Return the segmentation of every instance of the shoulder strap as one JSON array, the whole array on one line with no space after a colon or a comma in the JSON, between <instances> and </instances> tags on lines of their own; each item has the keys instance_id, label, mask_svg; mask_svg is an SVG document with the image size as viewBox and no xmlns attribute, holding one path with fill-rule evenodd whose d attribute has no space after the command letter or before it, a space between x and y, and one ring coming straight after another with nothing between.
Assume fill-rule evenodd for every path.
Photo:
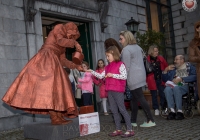
<instances>
[{"instance_id":1,"label":"shoulder strap","mask_svg":"<svg viewBox=\"0 0 200 140\"><path fill-rule=\"evenodd\" d=\"M74 71L72 69L72 73L75 81L77 84L77 80L75 76L74 75Z\"/></svg>"},{"instance_id":2,"label":"shoulder strap","mask_svg":"<svg viewBox=\"0 0 200 140\"><path fill-rule=\"evenodd\" d=\"M142 48L141 51L143 55L144 58L148 58L147 57L144 51L143 50Z\"/></svg>"}]
</instances>

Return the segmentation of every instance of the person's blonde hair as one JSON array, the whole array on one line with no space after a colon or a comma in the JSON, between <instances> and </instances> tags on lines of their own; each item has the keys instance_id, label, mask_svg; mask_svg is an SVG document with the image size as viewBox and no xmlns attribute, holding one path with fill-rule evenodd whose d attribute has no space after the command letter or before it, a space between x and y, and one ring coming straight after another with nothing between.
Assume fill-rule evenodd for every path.
<instances>
[{"instance_id":1,"label":"person's blonde hair","mask_svg":"<svg viewBox=\"0 0 200 140\"><path fill-rule=\"evenodd\" d=\"M154 44L155 45L151 45L148 50L148 55L152 56L154 51L154 48L157 48L158 50L158 46Z\"/></svg>"},{"instance_id":2,"label":"person's blonde hair","mask_svg":"<svg viewBox=\"0 0 200 140\"><path fill-rule=\"evenodd\" d=\"M118 48L115 46L110 46L106 51L106 53L109 53L113 55L114 61L120 61L120 54Z\"/></svg>"},{"instance_id":3,"label":"person's blonde hair","mask_svg":"<svg viewBox=\"0 0 200 140\"><path fill-rule=\"evenodd\" d=\"M125 44L124 42L123 47L127 46L128 45L132 45L137 43L135 38L133 34L129 31L121 31L119 35L123 36L125 39Z\"/></svg>"}]
</instances>

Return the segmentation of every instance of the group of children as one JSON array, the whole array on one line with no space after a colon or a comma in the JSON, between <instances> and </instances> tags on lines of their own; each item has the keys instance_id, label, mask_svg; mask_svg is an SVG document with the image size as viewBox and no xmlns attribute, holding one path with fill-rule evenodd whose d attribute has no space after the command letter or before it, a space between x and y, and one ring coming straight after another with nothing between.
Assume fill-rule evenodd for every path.
<instances>
[{"instance_id":1,"label":"group of children","mask_svg":"<svg viewBox=\"0 0 200 140\"><path fill-rule=\"evenodd\" d=\"M82 62L82 67L84 71L85 72L77 72L80 74L74 74L76 70L71 70L67 68L65 68L65 69L69 76L70 81L72 86L72 90L75 97L76 98L82 98L82 103L79 105L84 106L92 105L92 99L93 89L93 85L95 84L100 87L99 88L100 93L100 97L102 100L104 112L104 115L109 115L107 111L107 104L106 106L108 96L106 91L105 90L105 79L100 79L93 76L92 75L89 71L88 73L87 71L89 68L89 64L85 61ZM98 63L96 68L96 72L101 73L104 71L105 65L103 58L97 61L99 62ZM80 95L79 94L79 93L81 89L81 97L76 97Z\"/></svg>"},{"instance_id":2,"label":"group of children","mask_svg":"<svg viewBox=\"0 0 200 140\"><path fill-rule=\"evenodd\" d=\"M106 67L105 64L103 60L102 59L98 60L96 71L89 69L89 66L87 62L83 62L82 65L84 72L81 78L78 79L78 83L77 88L81 88L82 90L83 104L84 106L88 105L92 105L93 83L93 82L97 85L99 86L100 92L100 96L102 99L104 111L104 115L108 115L106 107L106 101L108 97L108 99L110 104L110 108L113 115L116 127L115 131L109 134L109 136L113 137L114 136L129 137L134 136L134 132L132 129L131 121L130 116L125 107L124 102L124 95L126 83L127 76L127 72L124 64L120 59L120 54L116 46L110 46L106 51L106 57L109 63ZM124 118L127 127L127 131L124 133L122 133L120 119L121 121L121 117L120 114L122 114Z\"/></svg>"}]
</instances>

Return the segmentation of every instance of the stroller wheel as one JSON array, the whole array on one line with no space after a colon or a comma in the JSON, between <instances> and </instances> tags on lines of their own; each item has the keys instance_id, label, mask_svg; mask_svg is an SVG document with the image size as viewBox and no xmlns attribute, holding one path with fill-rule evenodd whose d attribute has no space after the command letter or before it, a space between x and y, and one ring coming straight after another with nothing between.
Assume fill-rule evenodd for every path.
<instances>
[{"instance_id":1,"label":"stroller wheel","mask_svg":"<svg viewBox=\"0 0 200 140\"><path fill-rule=\"evenodd\" d=\"M198 100L197 103L197 110L200 115L200 100Z\"/></svg>"},{"instance_id":2,"label":"stroller wheel","mask_svg":"<svg viewBox=\"0 0 200 140\"><path fill-rule=\"evenodd\" d=\"M160 113L161 117L166 118L167 118L167 117L169 114L168 108L160 110Z\"/></svg>"},{"instance_id":3,"label":"stroller wheel","mask_svg":"<svg viewBox=\"0 0 200 140\"><path fill-rule=\"evenodd\" d=\"M185 118L187 118L188 119L193 117L194 113L192 110L184 110L184 114L183 112Z\"/></svg>"}]
</instances>

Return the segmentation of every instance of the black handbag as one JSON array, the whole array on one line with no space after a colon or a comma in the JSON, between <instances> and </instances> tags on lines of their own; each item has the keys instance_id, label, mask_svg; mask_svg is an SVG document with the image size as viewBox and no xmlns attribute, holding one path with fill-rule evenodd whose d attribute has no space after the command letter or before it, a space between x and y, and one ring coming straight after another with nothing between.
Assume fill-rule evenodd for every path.
<instances>
[{"instance_id":1,"label":"black handbag","mask_svg":"<svg viewBox=\"0 0 200 140\"><path fill-rule=\"evenodd\" d=\"M126 84L125 91L125 100L131 100L132 96L131 92L130 91L130 90Z\"/></svg>"},{"instance_id":2,"label":"black handbag","mask_svg":"<svg viewBox=\"0 0 200 140\"><path fill-rule=\"evenodd\" d=\"M142 49L143 57L144 65L146 72L146 74L149 74L153 72L154 70L154 68L152 64L148 61L146 56L144 52L143 51Z\"/></svg>"}]
</instances>

